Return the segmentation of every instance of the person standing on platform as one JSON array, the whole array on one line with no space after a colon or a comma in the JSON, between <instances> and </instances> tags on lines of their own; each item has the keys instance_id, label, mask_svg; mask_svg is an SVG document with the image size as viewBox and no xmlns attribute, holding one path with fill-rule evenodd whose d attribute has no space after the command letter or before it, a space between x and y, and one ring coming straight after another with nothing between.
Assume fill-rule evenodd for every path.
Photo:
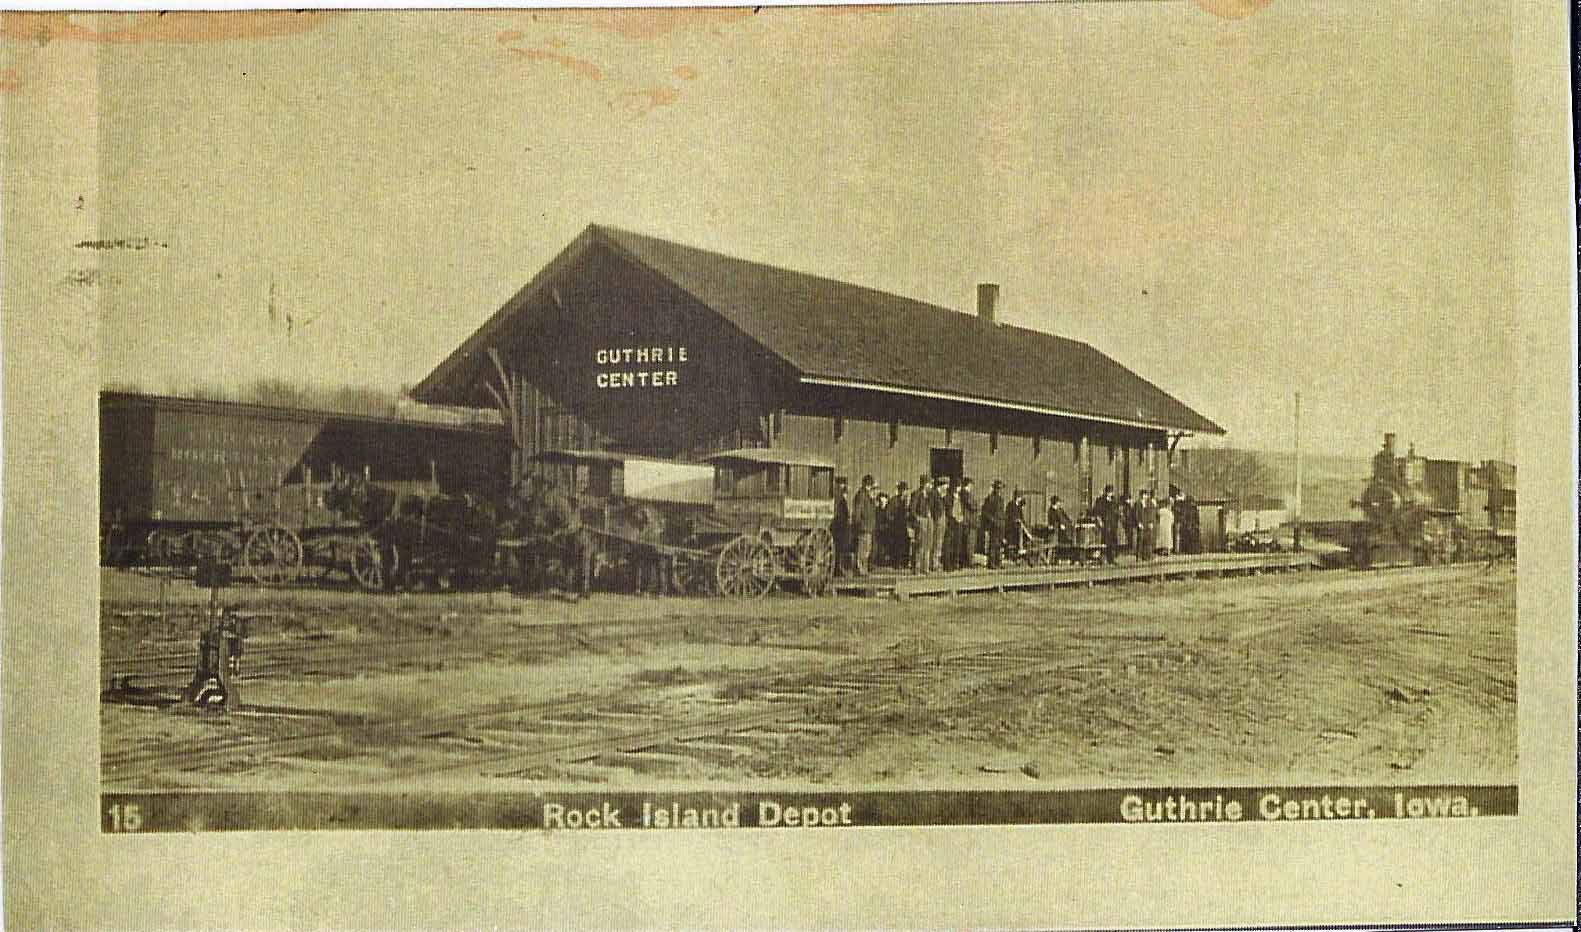
<instances>
[{"instance_id":1,"label":"person standing on platform","mask_svg":"<svg viewBox=\"0 0 1581 932\"><path fill-rule=\"evenodd\" d=\"M1151 560L1153 555L1152 551L1158 512L1151 490L1144 489L1140 492L1136 509L1135 557L1140 561Z\"/></svg>"},{"instance_id":2,"label":"person standing on platform","mask_svg":"<svg viewBox=\"0 0 1581 932\"><path fill-rule=\"evenodd\" d=\"M1054 531L1056 543L1063 544L1074 543L1074 522L1065 509L1058 495L1052 495L1047 515L1048 526Z\"/></svg>"},{"instance_id":3,"label":"person standing on platform","mask_svg":"<svg viewBox=\"0 0 1581 932\"><path fill-rule=\"evenodd\" d=\"M929 572L937 572L943 568L943 558L948 521L948 508L945 498L947 478L939 475L933 481L928 501L929 512L933 517L933 534L930 543Z\"/></svg>"},{"instance_id":4,"label":"person standing on platform","mask_svg":"<svg viewBox=\"0 0 1581 932\"><path fill-rule=\"evenodd\" d=\"M874 498L875 518L875 527L870 559L870 565L875 568L890 565L890 546L891 542L889 500L888 495L881 491L877 491Z\"/></svg>"},{"instance_id":5,"label":"person standing on platform","mask_svg":"<svg viewBox=\"0 0 1581 932\"><path fill-rule=\"evenodd\" d=\"M950 476L942 492L945 509L945 514L943 526L944 540L940 556L940 566L943 571L948 572L956 568L957 539L960 525L959 517L958 488L958 480Z\"/></svg>"},{"instance_id":6,"label":"person standing on platform","mask_svg":"<svg viewBox=\"0 0 1581 932\"><path fill-rule=\"evenodd\" d=\"M1026 502L1022 491L1018 488L1013 493L1010 501L1007 506L1006 523L1004 535L1007 550L1013 558L1020 556L1027 531Z\"/></svg>"},{"instance_id":7,"label":"person standing on platform","mask_svg":"<svg viewBox=\"0 0 1581 932\"><path fill-rule=\"evenodd\" d=\"M1134 505L1128 492L1119 494L1116 505L1118 518L1117 531L1117 545L1122 552L1134 548L1136 541L1136 518Z\"/></svg>"},{"instance_id":8,"label":"person standing on platform","mask_svg":"<svg viewBox=\"0 0 1581 932\"><path fill-rule=\"evenodd\" d=\"M1002 480L994 479L991 484L991 491L983 503L981 511L982 526L988 569L1001 569L1006 522L1006 505L1002 492L1003 484Z\"/></svg>"},{"instance_id":9,"label":"person standing on platform","mask_svg":"<svg viewBox=\"0 0 1581 932\"><path fill-rule=\"evenodd\" d=\"M1197 554L1201 552L1200 515L1195 499L1188 493L1180 498L1175 507L1176 524L1179 529L1181 552L1188 554Z\"/></svg>"},{"instance_id":10,"label":"person standing on platform","mask_svg":"<svg viewBox=\"0 0 1581 932\"><path fill-rule=\"evenodd\" d=\"M1158 514L1155 538L1155 549L1157 553L1167 556L1173 552L1174 516L1172 501L1166 499L1158 508Z\"/></svg>"},{"instance_id":11,"label":"person standing on platform","mask_svg":"<svg viewBox=\"0 0 1581 932\"><path fill-rule=\"evenodd\" d=\"M980 506L972 489L973 481L969 476L962 479L958 497L962 514L961 533L958 540L957 567L970 569L974 564L973 554L977 552L978 534L980 529L979 510Z\"/></svg>"},{"instance_id":12,"label":"person standing on platform","mask_svg":"<svg viewBox=\"0 0 1581 932\"><path fill-rule=\"evenodd\" d=\"M1119 513L1113 485L1106 483L1100 496L1094 500L1090 513L1099 522L1103 542L1105 563L1114 564L1119 543L1118 534Z\"/></svg>"},{"instance_id":13,"label":"person standing on platform","mask_svg":"<svg viewBox=\"0 0 1581 932\"><path fill-rule=\"evenodd\" d=\"M859 490L853 498L850 508L855 560L855 576L862 577L869 575L869 568L877 522L877 511L873 496L875 481L871 474L863 476Z\"/></svg>"},{"instance_id":14,"label":"person standing on platform","mask_svg":"<svg viewBox=\"0 0 1581 932\"><path fill-rule=\"evenodd\" d=\"M835 481L835 512L830 527L834 542L836 557L836 575L846 576L850 569L851 535L851 521L850 506L847 497L848 483L846 477L838 477Z\"/></svg>"},{"instance_id":15,"label":"person standing on platform","mask_svg":"<svg viewBox=\"0 0 1581 932\"><path fill-rule=\"evenodd\" d=\"M911 567L914 574L926 574L931 553L933 530L933 519L929 503L930 479L926 474L918 478L918 485L911 497L909 509L909 517L913 531L911 555Z\"/></svg>"},{"instance_id":16,"label":"person standing on platform","mask_svg":"<svg viewBox=\"0 0 1581 932\"><path fill-rule=\"evenodd\" d=\"M897 483L896 491L889 501L889 516L890 550L892 565L897 571L903 571L911 562L911 526L909 518L909 505L908 484L904 481Z\"/></svg>"}]
</instances>

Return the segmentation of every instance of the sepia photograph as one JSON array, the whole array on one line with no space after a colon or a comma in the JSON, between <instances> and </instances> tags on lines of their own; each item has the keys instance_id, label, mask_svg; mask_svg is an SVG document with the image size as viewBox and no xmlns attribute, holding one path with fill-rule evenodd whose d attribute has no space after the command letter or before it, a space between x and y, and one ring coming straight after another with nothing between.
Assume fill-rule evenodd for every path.
<instances>
[{"instance_id":1,"label":"sepia photograph","mask_svg":"<svg viewBox=\"0 0 1581 932\"><path fill-rule=\"evenodd\" d=\"M1531 552L1534 507L1574 534L1573 501L1516 492L1533 469L1573 469L1574 415L1544 407L1557 435L1531 432L1533 384L1562 399L1565 371L1530 369L1544 328L1575 326L1563 287L1534 319L1525 282L1519 28L1513 6L1166 1L886 6L4 14L0 21L0 97L14 120L87 74L90 151L9 129L8 188L54 177L47 227L4 226L9 261L34 267L45 305L66 308L81 449L57 491L98 527L97 562L62 584L92 600L70 686L53 692L87 727L98 836L233 837L285 829L328 837L369 830L908 829L1151 825L1229 823L1262 846L1321 821L1342 839L1374 820L1512 826L1531 810L1530 675L1574 677L1574 617L1555 604L1543 623L1570 641L1533 655Z\"/></svg>"}]
</instances>

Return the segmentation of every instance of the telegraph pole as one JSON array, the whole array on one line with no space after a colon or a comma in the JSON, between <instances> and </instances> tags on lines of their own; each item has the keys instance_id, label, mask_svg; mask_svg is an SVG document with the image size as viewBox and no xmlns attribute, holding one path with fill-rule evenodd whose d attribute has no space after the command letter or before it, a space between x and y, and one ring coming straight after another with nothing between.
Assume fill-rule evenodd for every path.
<instances>
[{"instance_id":1,"label":"telegraph pole","mask_svg":"<svg viewBox=\"0 0 1581 932\"><path fill-rule=\"evenodd\" d=\"M1294 550L1301 550L1302 480L1302 457L1300 424L1301 402L1300 392L1294 394L1294 441L1295 463L1295 481L1293 517L1294 525L1293 544Z\"/></svg>"}]
</instances>

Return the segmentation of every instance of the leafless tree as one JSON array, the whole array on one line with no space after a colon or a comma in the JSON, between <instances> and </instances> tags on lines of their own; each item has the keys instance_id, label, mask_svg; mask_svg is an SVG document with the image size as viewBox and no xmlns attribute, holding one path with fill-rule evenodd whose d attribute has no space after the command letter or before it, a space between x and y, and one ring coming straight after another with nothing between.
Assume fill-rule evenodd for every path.
<instances>
[{"instance_id":1,"label":"leafless tree","mask_svg":"<svg viewBox=\"0 0 1581 932\"><path fill-rule=\"evenodd\" d=\"M1171 470L1171 481L1198 499L1227 499L1239 502L1278 495L1274 477L1257 452L1235 449L1197 449L1177 458Z\"/></svg>"}]
</instances>

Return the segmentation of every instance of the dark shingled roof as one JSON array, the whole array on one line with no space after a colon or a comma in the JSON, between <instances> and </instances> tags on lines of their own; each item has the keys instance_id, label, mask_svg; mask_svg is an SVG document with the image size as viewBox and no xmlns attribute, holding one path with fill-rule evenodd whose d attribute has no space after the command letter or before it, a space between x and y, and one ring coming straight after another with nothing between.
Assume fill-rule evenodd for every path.
<instances>
[{"instance_id":1,"label":"dark shingled roof","mask_svg":"<svg viewBox=\"0 0 1581 932\"><path fill-rule=\"evenodd\" d=\"M1019 327L995 323L932 304L826 278L745 260L597 224L583 236L600 240L676 285L806 376L1042 408L1169 429L1222 435L1223 429L1156 386L1085 343ZM417 388L421 399L475 343L470 340ZM482 329L491 331L507 323L508 314L496 314Z\"/></svg>"}]
</instances>

